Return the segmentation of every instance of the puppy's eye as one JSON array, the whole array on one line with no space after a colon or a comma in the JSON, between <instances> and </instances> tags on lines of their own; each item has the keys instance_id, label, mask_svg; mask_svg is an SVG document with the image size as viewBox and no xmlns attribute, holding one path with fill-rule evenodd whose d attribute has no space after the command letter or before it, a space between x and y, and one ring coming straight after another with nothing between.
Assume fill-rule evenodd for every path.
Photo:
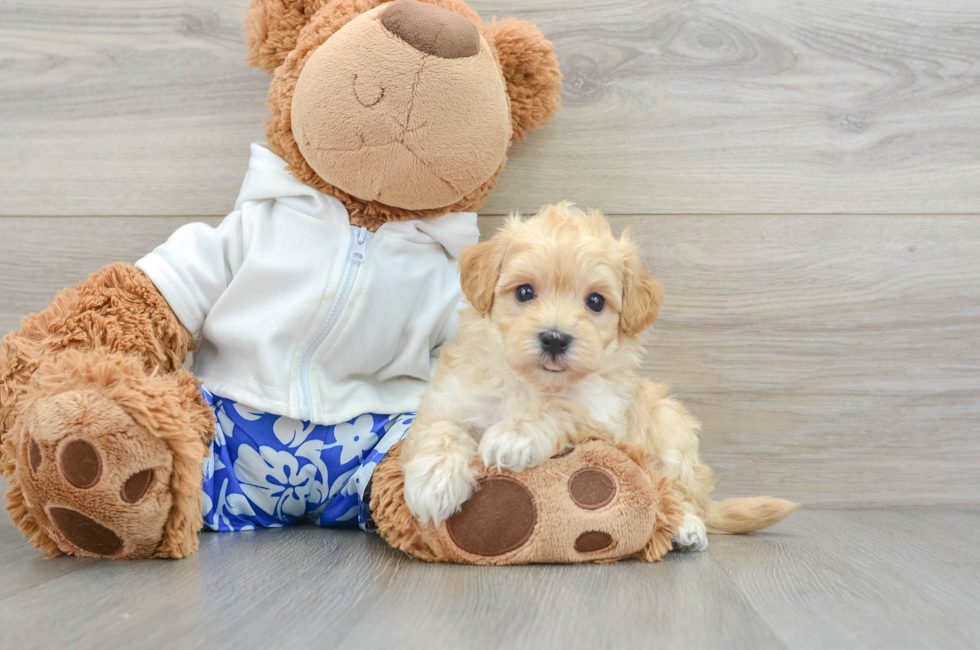
<instances>
[{"instance_id":1,"label":"puppy's eye","mask_svg":"<svg viewBox=\"0 0 980 650\"><path fill-rule=\"evenodd\" d=\"M533 299L535 296L534 288L528 284L518 286L515 292L516 299L520 302L526 302Z\"/></svg>"},{"instance_id":2,"label":"puppy's eye","mask_svg":"<svg viewBox=\"0 0 980 650\"><path fill-rule=\"evenodd\" d=\"M586 299L586 303L589 309L597 313L603 311L605 300L599 293L591 293Z\"/></svg>"}]
</instances>

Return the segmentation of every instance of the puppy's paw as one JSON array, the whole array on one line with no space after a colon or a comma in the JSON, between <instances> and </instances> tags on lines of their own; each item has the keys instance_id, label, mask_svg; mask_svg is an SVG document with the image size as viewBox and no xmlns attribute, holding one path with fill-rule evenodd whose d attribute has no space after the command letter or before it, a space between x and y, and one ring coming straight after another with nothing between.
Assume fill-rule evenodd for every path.
<instances>
[{"instance_id":1,"label":"puppy's paw","mask_svg":"<svg viewBox=\"0 0 980 650\"><path fill-rule=\"evenodd\" d=\"M407 463L404 469L404 497L410 511L424 525L430 521L436 526L457 512L465 501L469 499L477 487L475 472L468 460L461 456L443 456L439 457L418 457Z\"/></svg>"},{"instance_id":2,"label":"puppy's paw","mask_svg":"<svg viewBox=\"0 0 980 650\"><path fill-rule=\"evenodd\" d=\"M672 538L673 544L673 550L685 552L698 552L706 550L708 546L708 542L706 528L702 519L690 513L686 513L683 521Z\"/></svg>"},{"instance_id":3,"label":"puppy's paw","mask_svg":"<svg viewBox=\"0 0 980 650\"><path fill-rule=\"evenodd\" d=\"M546 436L536 435L530 431L518 431L504 423L500 423L488 429L481 440L479 447L479 455L487 468L504 469L519 472L537 465L552 455L554 445Z\"/></svg>"}]
</instances>

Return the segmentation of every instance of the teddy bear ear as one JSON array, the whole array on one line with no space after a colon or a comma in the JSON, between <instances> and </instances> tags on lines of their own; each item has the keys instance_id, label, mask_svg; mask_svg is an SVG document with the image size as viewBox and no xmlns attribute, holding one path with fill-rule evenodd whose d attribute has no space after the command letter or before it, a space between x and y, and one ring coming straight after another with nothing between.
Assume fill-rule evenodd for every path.
<instances>
[{"instance_id":1,"label":"teddy bear ear","mask_svg":"<svg viewBox=\"0 0 980 650\"><path fill-rule=\"evenodd\" d=\"M249 65L269 71L275 70L296 46L297 37L302 28L311 20L316 11L330 0L251 0L244 22L244 28L248 50L247 58Z\"/></svg>"},{"instance_id":2,"label":"teddy bear ear","mask_svg":"<svg viewBox=\"0 0 980 650\"><path fill-rule=\"evenodd\" d=\"M509 18L501 22L494 20L490 27L503 71L511 104L511 117L514 141L523 138L529 130L541 126L556 112L560 105L561 85L562 78L553 46L536 27L522 20Z\"/></svg>"}]
</instances>

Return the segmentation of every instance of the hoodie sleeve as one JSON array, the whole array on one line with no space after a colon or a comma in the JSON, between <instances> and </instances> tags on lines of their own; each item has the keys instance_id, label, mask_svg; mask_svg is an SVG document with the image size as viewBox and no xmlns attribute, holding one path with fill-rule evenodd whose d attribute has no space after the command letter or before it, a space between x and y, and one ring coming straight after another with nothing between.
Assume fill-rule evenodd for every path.
<instances>
[{"instance_id":1,"label":"hoodie sleeve","mask_svg":"<svg viewBox=\"0 0 980 650\"><path fill-rule=\"evenodd\" d=\"M184 326L195 336L199 335L209 312L225 290L240 267L244 253L243 212L239 209L228 215L218 226L213 228L203 223L192 223L181 227L163 244L137 262L135 266L144 272L160 291Z\"/></svg>"}]
</instances>

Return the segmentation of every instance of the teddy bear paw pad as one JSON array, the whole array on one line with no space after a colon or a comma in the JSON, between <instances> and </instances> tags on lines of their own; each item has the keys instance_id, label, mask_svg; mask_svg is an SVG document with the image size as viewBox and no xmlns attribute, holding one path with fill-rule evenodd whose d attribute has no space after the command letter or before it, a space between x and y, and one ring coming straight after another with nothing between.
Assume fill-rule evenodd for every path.
<instances>
[{"instance_id":1,"label":"teddy bear paw pad","mask_svg":"<svg viewBox=\"0 0 980 650\"><path fill-rule=\"evenodd\" d=\"M123 542L114 532L83 514L67 508L53 506L48 508L48 515L52 522L73 545L86 552L103 556L113 556L123 548Z\"/></svg>"},{"instance_id":2,"label":"teddy bear paw pad","mask_svg":"<svg viewBox=\"0 0 980 650\"><path fill-rule=\"evenodd\" d=\"M495 557L509 553L525 545L531 537L537 522L537 510L530 492L523 484L512 478L504 476L485 477L479 481L479 488L471 498L463 504L461 511L447 520L447 530L453 542L465 552L484 557Z\"/></svg>"},{"instance_id":3,"label":"teddy bear paw pad","mask_svg":"<svg viewBox=\"0 0 980 650\"><path fill-rule=\"evenodd\" d=\"M147 469L139 472L131 476L123 485L121 492L121 497L124 502L132 504L136 503L145 495L152 483L155 472L151 469Z\"/></svg>"},{"instance_id":4,"label":"teddy bear paw pad","mask_svg":"<svg viewBox=\"0 0 980 650\"><path fill-rule=\"evenodd\" d=\"M87 489L95 486L98 482L102 472L102 465L100 457L94 446L89 441L76 439L65 444L60 455L61 472L69 483L80 489Z\"/></svg>"},{"instance_id":5,"label":"teddy bear paw pad","mask_svg":"<svg viewBox=\"0 0 980 650\"><path fill-rule=\"evenodd\" d=\"M574 548L577 552L584 553L596 552L607 548L614 543L611 534L601 531L588 531L578 536L574 544Z\"/></svg>"},{"instance_id":6,"label":"teddy bear paw pad","mask_svg":"<svg viewBox=\"0 0 980 650\"><path fill-rule=\"evenodd\" d=\"M580 508L587 510L596 510L603 507L611 502L615 495L617 490L615 479L605 470L593 467L577 470L570 478L568 484L569 495L574 503Z\"/></svg>"}]
</instances>

